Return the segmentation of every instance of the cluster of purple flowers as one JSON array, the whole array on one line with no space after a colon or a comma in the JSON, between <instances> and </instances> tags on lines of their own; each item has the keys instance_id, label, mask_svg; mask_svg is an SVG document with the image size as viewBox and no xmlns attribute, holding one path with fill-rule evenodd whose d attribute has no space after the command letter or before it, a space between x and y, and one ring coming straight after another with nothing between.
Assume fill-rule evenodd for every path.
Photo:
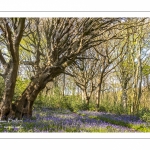
<instances>
[{"instance_id":1,"label":"cluster of purple flowers","mask_svg":"<svg viewBox=\"0 0 150 150\"><path fill-rule=\"evenodd\" d=\"M108 118L112 118L115 120L120 120L131 123L141 123L139 119L133 116L121 116L107 113L99 112L81 111L77 113L74 113L67 110L66 111L62 110L52 110L48 108L41 108L40 112L39 114L39 110L35 110L34 113L34 114L36 117L36 121L38 120L42 122L42 124L46 124L47 123L51 124L51 129L49 129L49 131L53 132L65 132L69 131L82 132L91 131L95 132L100 131L97 129L108 129L105 131L112 132L135 132L135 130L125 127L117 125L111 124L96 118L96 117L101 116Z\"/></svg>"},{"instance_id":2,"label":"cluster of purple flowers","mask_svg":"<svg viewBox=\"0 0 150 150\"><path fill-rule=\"evenodd\" d=\"M33 118L24 120L21 126L23 128L19 129L15 128L9 131L8 130L4 130L4 131L9 132L136 132L136 131L130 128L124 126L118 125L113 124L100 119L98 118L100 117L104 117L108 119L112 119L118 121L123 121L129 123L142 124L143 122L136 117L134 116L121 115L123 116L108 113L100 112L81 111L77 113L74 113L67 110L56 110L48 108L38 108L33 111Z\"/></svg>"},{"instance_id":3,"label":"cluster of purple flowers","mask_svg":"<svg viewBox=\"0 0 150 150\"><path fill-rule=\"evenodd\" d=\"M110 119L108 118L118 121L122 121L126 123L135 124L144 124L146 123L139 118L139 117L131 115L119 115L110 113L91 111L80 111L81 114L85 114L85 115L89 116L93 115L91 116L98 116L96 117L100 116L104 117Z\"/></svg>"}]
</instances>

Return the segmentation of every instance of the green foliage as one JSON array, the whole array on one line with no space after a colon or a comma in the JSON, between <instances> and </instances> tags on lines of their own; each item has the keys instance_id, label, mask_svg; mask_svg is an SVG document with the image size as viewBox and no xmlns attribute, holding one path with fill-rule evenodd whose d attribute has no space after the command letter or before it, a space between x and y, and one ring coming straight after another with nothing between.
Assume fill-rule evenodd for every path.
<instances>
[{"instance_id":1,"label":"green foliage","mask_svg":"<svg viewBox=\"0 0 150 150\"><path fill-rule=\"evenodd\" d=\"M35 102L35 106L40 107L46 107L44 106L56 109L65 109L69 110L73 112L78 112L80 110L85 110L96 111L96 105L94 103L90 103L90 104L88 107L85 101L82 101L81 97L73 95L70 95L62 96L59 89L57 87L54 91L54 94L50 96L46 96L41 93L37 98Z\"/></svg>"},{"instance_id":2,"label":"green foliage","mask_svg":"<svg viewBox=\"0 0 150 150\"><path fill-rule=\"evenodd\" d=\"M82 109L85 109L86 108L85 103L82 102L80 98L73 95L63 96L60 94L60 92L59 88L55 88L54 93L54 94L50 96L46 96L41 93L38 97L36 101L35 102L35 106L42 107L44 106L56 109L67 109L73 112L76 112Z\"/></svg>"},{"instance_id":3,"label":"green foliage","mask_svg":"<svg viewBox=\"0 0 150 150\"><path fill-rule=\"evenodd\" d=\"M144 108L140 110L138 115L139 115L140 118L144 121L148 123L150 123L150 110L148 108Z\"/></svg>"},{"instance_id":4,"label":"green foliage","mask_svg":"<svg viewBox=\"0 0 150 150\"><path fill-rule=\"evenodd\" d=\"M106 108L104 106L100 106L98 110L98 111L102 112L106 112Z\"/></svg>"},{"instance_id":5,"label":"green foliage","mask_svg":"<svg viewBox=\"0 0 150 150\"><path fill-rule=\"evenodd\" d=\"M98 109L99 112L106 112L118 114L122 114L123 112L123 110L120 103L115 103L117 104L111 103L111 99L110 101L103 100L103 101Z\"/></svg>"},{"instance_id":6,"label":"green foliage","mask_svg":"<svg viewBox=\"0 0 150 150\"><path fill-rule=\"evenodd\" d=\"M52 95L48 96L41 93L39 95L36 101L35 102L35 106L42 107L48 107L56 109L65 109L69 110L73 112L78 112L79 110L83 110L96 111L107 112L119 114L123 114L124 112L124 111L120 105L121 105L120 103L114 104L115 103L110 103L110 101L103 101L103 102L100 106L98 110L95 103L93 100L90 100L90 102L89 107L84 100L83 102L81 98L81 97L74 95L70 95L62 96L59 88L55 88Z\"/></svg>"},{"instance_id":7,"label":"green foliage","mask_svg":"<svg viewBox=\"0 0 150 150\"><path fill-rule=\"evenodd\" d=\"M150 73L150 66L146 65L144 65L142 69L142 73L145 75L149 75Z\"/></svg>"},{"instance_id":8,"label":"green foliage","mask_svg":"<svg viewBox=\"0 0 150 150\"><path fill-rule=\"evenodd\" d=\"M150 112L148 113L144 113L144 114L141 118L143 121L150 122Z\"/></svg>"},{"instance_id":9,"label":"green foliage","mask_svg":"<svg viewBox=\"0 0 150 150\"><path fill-rule=\"evenodd\" d=\"M20 77L18 77L17 80L15 89L14 100L16 100L20 97L22 93L25 89L29 83L30 81L26 79L24 79Z\"/></svg>"},{"instance_id":10,"label":"green foliage","mask_svg":"<svg viewBox=\"0 0 150 150\"><path fill-rule=\"evenodd\" d=\"M136 131L145 132L150 132L150 126L148 124L144 125L140 124L133 124L119 120L114 120L114 119L101 116L89 116L89 118L94 119L92 118L106 122L111 124L120 126L125 127L132 129ZM105 127L107 128L107 132L117 132L110 126Z\"/></svg>"},{"instance_id":11,"label":"green foliage","mask_svg":"<svg viewBox=\"0 0 150 150\"><path fill-rule=\"evenodd\" d=\"M2 99L4 88L4 81L2 77L0 77L0 102Z\"/></svg>"},{"instance_id":12,"label":"green foliage","mask_svg":"<svg viewBox=\"0 0 150 150\"><path fill-rule=\"evenodd\" d=\"M96 104L92 102L89 104L89 109L87 110L92 111L96 111L97 109Z\"/></svg>"}]
</instances>

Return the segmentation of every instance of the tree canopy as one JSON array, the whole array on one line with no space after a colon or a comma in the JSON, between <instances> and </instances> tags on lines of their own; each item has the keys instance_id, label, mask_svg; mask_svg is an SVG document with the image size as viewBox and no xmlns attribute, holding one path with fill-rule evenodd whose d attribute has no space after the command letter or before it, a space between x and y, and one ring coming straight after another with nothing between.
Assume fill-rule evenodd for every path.
<instances>
[{"instance_id":1,"label":"tree canopy","mask_svg":"<svg viewBox=\"0 0 150 150\"><path fill-rule=\"evenodd\" d=\"M112 87L103 87L107 84L106 80L113 74L116 82L119 81L122 89L122 106L127 109L128 98L127 95L128 88L132 87L133 96L134 110L138 111L142 94L142 81L147 77L147 86L149 87L149 51L149 36L150 30L149 18L0 18L0 75L4 86L0 90L1 103L0 108L0 118L3 119L14 118L31 117L32 113L33 105L39 93L45 89L50 82L55 82L58 77L61 77L62 74L66 74L68 78L72 78L77 87L83 92L83 97L89 105L92 94L96 93L97 97L97 108L99 108L101 103L101 92ZM17 90L18 82L22 82L20 86L24 88L19 92L19 96L15 97Z\"/></svg>"}]
</instances>

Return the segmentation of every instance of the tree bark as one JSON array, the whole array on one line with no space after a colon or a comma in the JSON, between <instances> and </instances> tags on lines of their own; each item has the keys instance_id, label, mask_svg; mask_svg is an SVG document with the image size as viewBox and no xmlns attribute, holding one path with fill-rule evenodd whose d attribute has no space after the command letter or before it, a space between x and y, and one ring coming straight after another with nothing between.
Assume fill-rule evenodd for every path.
<instances>
[{"instance_id":1,"label":"tree bark","mask_svg":"<svg viewBox=\"0 0 150 150\"><path fill-rule=\"evenodd\" d=\"M12 109L12 101L13 99L16 82L18 72L19 64L19 45L23 35L23 31L25 26L25 18L20 18L18 22L18 27L14 28L14 34L11 27L6 19L3 20L5 27L6 28L2 31L6 33L7 33L5 37L6 38L8 50L10 54L10 59L8 63L4 60L3 59L4 68L6 68L4 76L5 88L3 96L3 99L0 106L0 119L3 120L8 118L9 117L13 117L14 115L14 113ZM17 20L16 17L15 19Z\"/></svg>"},{"instance_id":2,"label":"tree bark","mask_svg":"<svg viewBox=\"0 0 150 150\"><path fill-rule=\"evenodd\" d=\"M122 107L125 112L127 109L127 82L124 82L122 88L122 94L121 98L122 102Z\"/></svg>"},{"instance_id":3,"label":"tree bark","mask_svg":"<svg viewBox=\"0 0 150 150\"><path fill-rule=\"evenodd\" d=\"M65 71L62 68L58 67L50 67L50 68L46 70L48 71L42 74L38 76L40 77L35 78L30 82L28 86L24 91L21 97L13 106L14 106L13 110L15 114L15 118L17 118L21 119L23 117L31 118L32 116L32 111L33 105L36 99L36 98L40 92L41 91L45 88L47 83L51 81L56 77L61 74L61 73Z\"/></svg>"},{"instance_id":4,"label":"tree bark","mask_svg":"<svg viewBox=\"0 0 150 150\"><path fill-rule=\"evenodd\" d=\"M66 87L65 80L65 72L63 75L63 84L62 95L65 96L65 85Z\"/></svg>"},{"instance_id":5,"label":"tree bark","mask_svg":"<svg viewBox=\"0 0 150 150\"><path fill-rule=\"evenodd\" d=\"M101 100L101 91L103 78L103 71L102 74L101 74L99 82L98 87L97 100L97 104L96 102L97 106L97 110L100 106Z\"/></svg>"},{"instance_id":6,"label":"tree bark","mask_svg":"<svg viewBox=\"0 0 150 150\"><path fill-rule=\"evenodd\" d=\"M90 100L90 95L89 97L86 90L83 90L82 93L82 101L83 99L86 103L88 109L89 108Z\"/></svg>"},{"instance_id":7,"label":"tree bark","mask_svg":"<svg viewBox=\"0 0 150 150\"><path fill-rule=\"evenodd\" d=\"M14 93L16 81L18 69L19 62L14 63L12 62L10 63L9 64L9 68L10 66L9 72L7 74L5 81L5 88L3 96L3 99L1 103L1 117L2 121L4 119L6 119L6 117L9 113L9 116L7 117L12 117L10 116L14 115L12 111L12 101Z\"/></svg>"}]
</instances>

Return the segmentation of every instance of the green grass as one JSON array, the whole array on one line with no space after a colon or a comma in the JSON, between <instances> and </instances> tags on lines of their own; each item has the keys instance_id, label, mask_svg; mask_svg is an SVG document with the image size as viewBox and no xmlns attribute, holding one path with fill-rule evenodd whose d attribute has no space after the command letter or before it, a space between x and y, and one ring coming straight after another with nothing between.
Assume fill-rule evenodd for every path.
<instances>
[{"instance_id":1,"label":"green grass","mask_svg":"<svg viewBox=\"0 0 150 150\"><path fill-rule=\"evenodd\" d=\"M89 118L94 119L100 120L105 122L108 123L115 125L117 125L125 127L132 129L136 131L143 132L150 132L150 126L149 125L139 124L133 124L118 120L115 120L113 119L100 116L89 116Z\"/></svg>"}]
</instances>

